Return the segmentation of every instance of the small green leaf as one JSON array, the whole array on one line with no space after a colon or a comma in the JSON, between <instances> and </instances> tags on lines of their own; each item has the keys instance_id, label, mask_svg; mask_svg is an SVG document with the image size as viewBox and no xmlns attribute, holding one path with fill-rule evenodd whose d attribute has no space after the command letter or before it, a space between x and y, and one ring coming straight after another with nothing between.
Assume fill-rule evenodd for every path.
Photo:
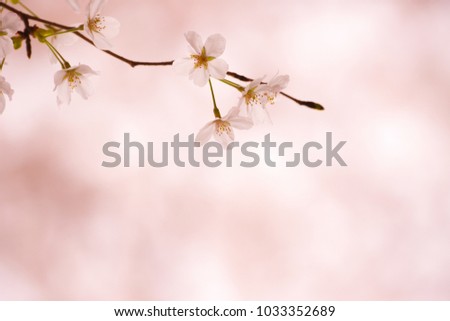
<instances>
[{"instance_id":1,"label":"small green leaf","mask_svg":"<svg viewBox=\"0 0 450 321\"><path fill-rule=\"evenodd\" d=\"M15 51L16 50L17 50L21 48L23 40L22 37L14 37L10 38L12 39Z\"/></svg>"}]
</instances>

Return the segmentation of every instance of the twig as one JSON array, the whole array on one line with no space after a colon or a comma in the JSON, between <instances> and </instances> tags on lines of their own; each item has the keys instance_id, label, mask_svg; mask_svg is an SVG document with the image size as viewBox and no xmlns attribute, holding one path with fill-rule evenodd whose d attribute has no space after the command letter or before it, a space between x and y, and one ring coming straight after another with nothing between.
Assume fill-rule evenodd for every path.
<instances>
[{"instance_id":1,"label":"twig","mask_svg":"<svg viewBox=\"0 0 450 321\"><path fill-rule=\"evenodd\" d=\"M40 22L46 25L49 25L58 28L68 30L73 29L73 26L68 26L51 21L34 16L30 15L19 10L4 3L0 3L0 7L4 7L6 9L19 15L24 21L29 20ZM112 56L117 59L122 61L128 64L132 67L135 67L140 65L145 66L165 66L173 64L173 60L169 61L157 62L145 62L135 61L124 57L114 52L107 50L101 50L104 52ZM93 46L95 46L93 42L88 38L79 32L74 32L75 36L76 35Z\"/></svg>"},{"instance_id":2,"label":"twig","mask_svg":"<svg viewBox=\"0 0 450 321\"><path fill-rule=\"evenodd\" d=\"M29 25L29 21L35 21L58 28L66 30L73 29L73 26L68 26L44 19L28 14L4 3L0 2L0 6L19 15L24 22L26 29L22 34L26 40L27 55L30 59L31 53L31 47L30 34L32 29ZM105 53L133 67L140 66L168 66L173 64L174 60L157 62L149 62L137 61L129 59L109 50L101 50ZM308 107L317 110L324 110L323 106L317 103L308 101L303 101L295 98L283 92L279 93L300 105ZM252 81L252 79L234 72L228 71L227 75L236 79L246 82ZM73 33L94 47L95 45L91 40L78 31Z\"/></svg>"}]
</instances>

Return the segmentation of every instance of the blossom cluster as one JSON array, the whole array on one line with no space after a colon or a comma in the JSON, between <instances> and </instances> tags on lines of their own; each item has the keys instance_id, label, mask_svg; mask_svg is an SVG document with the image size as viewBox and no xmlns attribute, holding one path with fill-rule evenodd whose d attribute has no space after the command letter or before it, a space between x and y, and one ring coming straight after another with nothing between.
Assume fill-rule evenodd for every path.
<instances>
[{"instance_id":1,"label":"blossom cluster","mask_svg":"<svg viewBox=\"0 0 450 321\"><path fill-rule=\"evenodd\" d=\"M269 80L265 81L266 76L251 80L245 87L226 78L229 73L229 64L221 58L225 50L226 44L225 38L219 34L214 34L208 37L204 43L199 34L191 30L184 34L188 44L188 54L184 57L171 62L175 71L188 77L195 85L203 87L209 84L212 96L214 119L208 122L197 134L196 141L204 143L213 138L225 146L235 139L234 129L248 129L256 124L272 122L267 108L275 103L277 96L288 86L289 76L285 75L276 75ZM17 0L8 0L12 5L21 5L28 13L20 15L21 11L11 9L7 4L7 0L0 0L0 15L0 72L4 68L6 59L15 49L19 49L30 34L40 42L48 47L53 63L60 63L60 69L54 74L54 82L58 105L70 104L73 92L78 93L82 98L87 99L93 91L88 77L99 74L86 64L71 65L61 53L62 47L73 45L80 36L88 40L100 50L109 50L112 46L111 40L119 34L120 24L116 19L101 14L107 0L90 0L83 14L84 18L82 23L74 24L72 28L54 24L44 23L43 27L26 27L30 15L37 18L34 12ZM223 117L216 103L211 77L238 90L239 94L233 107ZM4 111L6 102L5 95L11 100L14 91L4 77L0 75L0 114ZM75 12L82 13L78 0L66 0Z\"/></svg>"},{"instance_id":2,"label":"blossom cluster","mask_svg":"<svg viewBox=\"0 0 450 321\"><path fill-rule=\"evenodd\" d=\"M208 142L212 137L226 147L230 142L234 141L234 132L233 128L240 129L249 129L255 124L267 122L272 122L266 106L274 104L277 96L283 89L287 87L289 80L289 76L285 75L278 75L272 78L268 83L264 82L265 76L254 80L244 87L229 80L225 79L228 71L229 66L223 59L219 58L225 51L226 41L222 35L216 34L209 36L204 43L200 35L193 31L189 31L184 35L189 45L189 55L183 58L175 60L173 65L176 71L187 76L193 81L195 85L204 86L209 82L211 87L211 91L213 91L210 78L214 78L237 89L240 93L237 105L231 108L223 118L216 104L213 93L215 119L207 123L197 134L196 141L203 143Z\"/></svg>"},{"instance_id":3,"label":"blossom cluster","mask_svg":"<svg viewBox=\"0 0 450 321\"><path fill-rule=\"evenodd\" d=\"M87 77L98 74L92 68L84 64L73 66L66 60L60 52L61 45L71 45L75 42L76 38L73 33L82 31L93 43L98 48L104 50L112 48L111 40L119 33L120 23L115 19L111 17L103 16L101 12L107 0L91 0L88 5L85 11L83 23L77 25L72 30L58 29L46 25L46 28L39 28L35 30L33 36L46 45L47 45L52 55L52 62L59 62L61 67L54 75L54 89L57 93L57 105L68 104L71 102L71 93L76 92L86 100L92 93L93 89ZM19 15L6 9L1 6L0 19L0 58L1 62L0 71L4 67L7 56L11 54L15 48L19 49L23 40L19 34L25 29L24 23ZM2 75L0 78L0 114L5 110L5 94L10 100L14 92L9 84ZM68 0L69 3L76 12L81 12L78 1L74 0ZM10 1L14 4L20 4L20 1Z\"/></svg>"}]
</instances>

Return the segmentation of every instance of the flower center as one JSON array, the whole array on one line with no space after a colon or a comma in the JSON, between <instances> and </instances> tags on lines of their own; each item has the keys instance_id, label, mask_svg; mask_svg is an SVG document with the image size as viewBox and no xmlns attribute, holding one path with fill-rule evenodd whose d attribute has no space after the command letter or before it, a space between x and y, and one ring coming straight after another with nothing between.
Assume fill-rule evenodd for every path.
<instances>
[{"instance_id":1,"label":"flower center","mask_svg":"<svg viewBox=\"0 0 450 321\"><path fill-rule=\"evenodd\" d=\"M104 17L97 14L91 19L89 19L88 23L88 27L92 32L96 32L99 33L106 28L104 22L105 24L105 19Z\"/></svg>"},{"instance_id":2,"label":"flower center","mask_svg":"<svg viewBox=\"0 0 450 321\"><path fill-rule=\"evenodd\" d=\"M72 90L76 89L81 83L81 81L80 76L82 75L74 70L71 70L66 73L66 78L69 84L69 88Z\"/></svg>"},{"instance_id":3,"label":"flower center","mask_svg":"<svg viewBox=\"0 0 450 321\"><path fill-rule=\"evenodd\" d=\"M275 102L275 98L276 100L277 93L266 92L262 95L264 95L265 100L269 103L273 105Z\"/></svg>"},{"instance_id":4,"label":"flower center","mask_svg":"<svg viewBox=\"0 0 450 321\"><path fill-rule=\"evenodd\" d=\"M252 106L260 103L260 95L255 92L256 87L247 91L247 92L244 96L245 101L248 106Z\"/></svg>"},{"instance_id":5,"label":"flower center","mask_svg":"<svg viewBox=\"0 0 450 321\"><path fill-rule=\"evenodd\" d=\"M208 57L206 54L206 51L204 46L200 55L191 55L191 58L194 59L194 68L203 68L207 69L208 67L208 62L216 58L212 57Z\"/></svg>"},{"instance_id":6,"label":"flower center","mask_svg":"<svg viewBox=\"0 0 450 321\"><path fill-rule=\"evenodd\" d=\"M230 135L231 133L231 126L229 122L228 121L216 120L216 134L220 136L224 134Z\"/></svg>"}]
</instances>

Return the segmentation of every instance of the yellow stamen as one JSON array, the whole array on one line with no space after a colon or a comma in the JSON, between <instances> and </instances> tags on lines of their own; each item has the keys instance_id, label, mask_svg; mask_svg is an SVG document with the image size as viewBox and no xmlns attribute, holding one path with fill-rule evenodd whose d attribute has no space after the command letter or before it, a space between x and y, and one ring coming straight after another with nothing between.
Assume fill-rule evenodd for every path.
<instances>
[{"instance_id":1,"label":"yellow stamen","mask_svg":"<svg viewBox=\"0 0 450 321\"><path fill-rule=\"evenodd\" d=\"M206 54L205 46L204 48L203 46L201 54L199 55L192 54L191 57L195 62L194 67L197 68L203 68L207 69L208 67L208 62L215 59L215 57L208 57Z\"/></svg>"},{"instance_id":2,"label":"yellow stamen","mask_svg":"<svg viewBox=\"0 0 450 321\"><path fill-rule=\"evenodd\" d=\"M225 134L230 135L231 133L231 126L229 122L227 121L220 120L216 120L216 134L220 136L225 133Z\"/></svg>"},{"instance_id":3,"label":"yellow stamen","mask_svg":"<svg viewBox=\"0 0 450 321\"><path fill-rule=\"evenodd\" d=\"M256 87L247 91L247 92L244 96L245 101L248 106L252 106L260 103L260 96L254 91L256 88Z\"/></svg>"},{"instance_id":4,"label":"yellow stamen","mask_svg":"<svg viewBox=\"0 0 450 321\"><path fill-rule=\"evenodd\" d=\"M67 79L69 84L69 88L72 90L76 89L81 83L81 79L80 78L81 74L75 70L69 70L71 71L67 71L66 74L65 79Z\"/></svg>"},{"instance_id":5,"label":"yellow stamen","mask_svg":"<svg viewBox=\"0 0 450 321\"><path fill-rule=\"evenodd\" d=\"M104 24L106 19L98 14L91 19L89 19L88 23L88 27L92 32L96 32L99 33L106 28Z\"/></svg>"}]
</instances>

